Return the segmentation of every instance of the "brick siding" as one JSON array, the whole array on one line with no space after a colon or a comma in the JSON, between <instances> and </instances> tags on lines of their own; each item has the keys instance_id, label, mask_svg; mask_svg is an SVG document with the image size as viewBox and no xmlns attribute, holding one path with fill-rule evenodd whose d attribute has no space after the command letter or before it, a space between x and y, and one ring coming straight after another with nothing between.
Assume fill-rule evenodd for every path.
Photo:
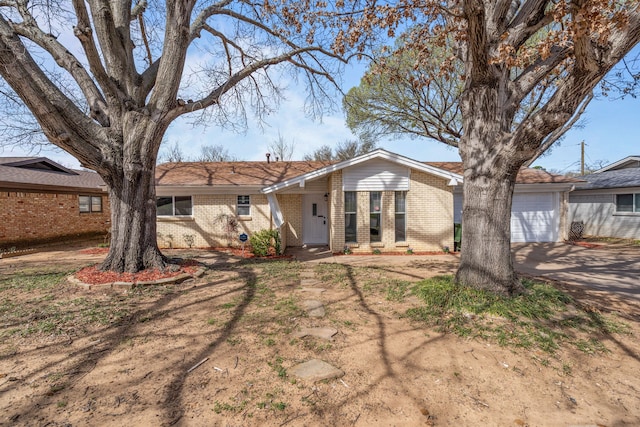
<instances>
[{"instance_id":1,"label":"brick siding","mask_svg":"<svg viewBox=\"0 0 640 427\"><path fill-rule=\"evenodd\" d=\"M20 246L32 243L44 242L94 234L107 233L110 227L110 213L107 195L102 195L102 212L79 213L79 194L42 193L38 192L15 191L0 189L0 247L13 246ZM86 195L98 196L98 194L80 193Z\"/></svg>"},{"instance_id":2,"label":"brick siding","mask_svg":"<svg viewBox=\"0 0 640 427\"><path fill-rule=\"evenodd\" d=\"M223 224L220 219L222 214L234 216L236 212L237 195L196 195L192 196L193 212L193 217L157 217L158 245L163 248L184 248L188 247L185 235L194 237L194 247L225 247L229 244L236 246L240 245L238 238L239 234L244 233L250 235L259 230L273 228L269 208L266 196L261 194L251 194L251 215L246 217L239 217L239 224L238 231L228 240L223 230Z\"/></svg>"},{"instance_id":3,"label":"brick siding","mask_svg":"<svg viewBox=\"0 0 640 427\"><path fill-rule=\"evenodd\" d=\"M394 191L382 191L382 241L371 244L369 221L369 192L361 191L357 193L357 244L349 244L353 251L369 253L377 247L384 252L405 252L409 247L416 251L442 251L445 246L453 248L453 194L445 179L412 170L410 186L406 201L406 242L395 242L395 232ZM222 224L215 220L222 214L235 215L237 195L193 195L193 216L188 218L172 217L158 217L158 244L162 247L187 248L185 235L193 235L195 247L224 247L229 243L222 230ZM330 249L334 252L341 252L345 247L344 230L344 193L342 189L342 171L337 171L328 176L329 198L329 217ZM282 246L301 246L303 235L303 194L278 194L278 199L285 222L282 228ZM266 195L252 194L251 199L251 217L240 218L238 231L232 238L231 244L238 246L237 234L244 232L250 235L258 230L274 228Z\"/></svg>"},{"instance_id":4,"label":"brick siding","mask_svg":"<svg viewBox=\"0 0 640 427\"><path fill-rule=\"evenodd\" d=\"M361 191L357 193L357 244L347 244L353 252L369 253L376 248L384 252L405 252L409 247L415 251L442 251L445 246L453 249L453 197L452 188L447 185L447 180L425 173L413 170L411 174L410 189L407 193L406 204L406 242L395 242L395 222L394 191L382 191L382 235L381 242L370 242L369 214L369 192ZM331 214L330 247L333 252L341 252L345 247L344 230L344 194L342 190L342 175L335 172L330 178L331 198L330 212Z\"/></svg>"}]
</instances>

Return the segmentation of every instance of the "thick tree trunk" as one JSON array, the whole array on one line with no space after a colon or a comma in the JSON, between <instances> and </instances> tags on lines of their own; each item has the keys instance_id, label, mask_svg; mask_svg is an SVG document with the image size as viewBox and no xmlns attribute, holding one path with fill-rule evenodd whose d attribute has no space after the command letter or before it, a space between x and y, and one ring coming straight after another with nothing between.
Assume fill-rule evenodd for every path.
<instances>
[{"instance_id":1,"label":"thick tree trunk","mask_svg":"<svg viewBox=\"0 0 640 427\"><path fill-rule=\"evenodd\" d=\"M455 279L462 284L503 294L518 294L522 289L514 271L510 251L510 224L512 197L514 182L510 177L502 177L498 175L478 174L465 174L463 188L462 242L463 242L459 268Z\"/></svg>"},{"instance_id":2,"label":"thick tree trunk","mask_svg":"<svg viewBox=\"0 0 640 427\"><path fill-rule=\"evenodd\" d=\"M456 281L462 284L503 294L515 294L521 292L522 288L514 271L510 251L510 225L512 198L516 176L523 161L515 160L515 150L509 128L513 115L513 109L501 104L500 100L509 98L502 92L505 88L491 81L468 88L463 96L462 108L464 113L464 134L459 143L459 150L464 166L462 229L462 249L459 268L456 274Z\"/></svg>"},{"instance_id":3,"label":"thick tree trunk","mask_svg":"<svg viewBox=\"0 0 640 427\"><path fill-rule=\"evenodd\" d=\"M165 129L145 115L135 112L128 112L123 119L122 145L123 150L110 153L110 167L99 172L105 181L109 190L111 213L111 243L109 252L100 269L118 272L135 272L145 269L165 269L167 260L161 253L157 245L156 220L155 161L162 136Z\"/></svg>"},{"instance_id":4,"label":"thick tree trunk","mask_svg":"<svg viewBox=\"0 0 640 427\"><path fill-rule=\"evenodd\" d=\"M156 233L156 211L154 173L154 166L142 168L127 177L122 173L110 177L112 182L109 189L111 213L111 243L109 252L100 269L118 272L136 272L144 269L153 268L163 269L165 265L165 259L157 246Z\"/></svg>"}]
</instances>

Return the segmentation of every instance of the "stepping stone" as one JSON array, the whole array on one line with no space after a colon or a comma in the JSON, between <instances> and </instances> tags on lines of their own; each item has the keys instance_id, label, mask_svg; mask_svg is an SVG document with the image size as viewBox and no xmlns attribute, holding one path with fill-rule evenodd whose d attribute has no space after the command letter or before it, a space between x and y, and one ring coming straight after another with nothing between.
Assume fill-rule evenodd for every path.
<instances>
[{"instance_id":1,"label":"stepping stone","mask_svg":"<svg viewBox=\"0 0 640 427\"><path fill-rule=\"evenodd\" d=\"M301 271L300 273L300 277L304 279L311 279L315 277L315 273L312 271Z\"/></svg>"},{"instance_id":2,"label":"stepping stone","mask_svg":"<svg viewBox=\"0 0 640 427\"><path fill-rule=\"evenodd\" d=\"M297 290L300 292L303 292L313 294L317 297L320 297L322 293L326 291L326 289L322 288L302 288Z\"/></svg>"},{"instance_id":3,"label":"stepping stone","mask_svg":"<svg viewBox=\"0 0 640 427\"><path fill-rule=\"evenodd\" d=\"M298 338L303 338L307 336L311 336L331 341L333 340L333 336L337 334L338 330L331 328L303 328L293 335Z\"/></svg>"},{"instance_id":4,"label":"stepping stone","mask_svg":"<svg viewBox=\"0 0 640 427\"><path fill-rule=\"evenodd\" d=\"M308 313L309 317L324 317L325 313L325 309L321 301L315 300L304 300L303 304Z\"/></svg>"},{"instance_id":5,"label":"stepping stone","mask_svg":"<svg viewBox=\"0 0 640 427\"><path fill-rule=\"evenodd\" d=\"M311 360L295 366L288 370L288 374L293 376L299 379L311 381L315 382L324 380L328 380L338 378L344 375L343 371L323 361L316 359Z\"/></svg>"},{"instance_id":6,"label":"stepping stone","mask_svg":"<svg viewBox=\"0 0 640 427\"><path fill-rule=\"evenodd\" d=\"M301 279L300 284L304 287L314 287L320 285L322 283L315 279Z\"/></svg>"}]
</instances>

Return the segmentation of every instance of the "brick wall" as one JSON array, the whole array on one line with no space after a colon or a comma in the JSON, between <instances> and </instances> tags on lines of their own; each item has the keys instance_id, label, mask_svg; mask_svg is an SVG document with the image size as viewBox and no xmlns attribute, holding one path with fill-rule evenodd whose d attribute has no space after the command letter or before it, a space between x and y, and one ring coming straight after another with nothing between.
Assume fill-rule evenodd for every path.
<instances>
[{"instance_id":1,"label":"brick wall","mask_svg":"<svg viewBox=\"0 0 640 427\"><path fill-rule=\"evenodd\" d=\"M368 253L377 248L384 252L405 252L409 247L416 251L442 251L445 246L453 249L453 194L445 179L413 170L411 176L410 189L407 193L406 206L406 242L395 242L395 222L394 191L382 191L382 237L381 242L370 243L369 212L369 192L361 191L357 193L357 244L347 244L354 253L361 252ZM344 233L344 194L342 190L342 176L337 172L330 177L331 199L330 212L331 216L330 247L333 252L341 252L345 246Z\"/></svg>"},{"instance_id":2,"label":"brick wall","mask_svg":"<svg viewBox=\"0 0 640 427\"><path fill-rule=\"evenodd\" d=\"M303 196L300 194L283 194L278 196L278 200L285 222L282 228L283 232L283 245L286 241L286 246L302 246L303 242L302 231L303 227L302 210Z\"/></svg>"},{"instance_id":3,"label":"brick wall","mask_svg":"<svg viewBox=\"0 0 640 427\"><path fill-rule=\"evenodd\" d=\"M0 189L0 247L50 241L93 234L106 233L110 227L110 213L107 195L102 195L102 212L80 213L79 208L78 194L41 193L37 192L14 191ZM99 194L83 193L81 194L97 196Z\"/></svg>"},{"instance_id":4,"label":"brick wall","mask_svg":"<svg viewBox=\"0 0 640 427\"><path fill-rule=\"evenodd\" d=\"M329 234L330 250L333 252L340 252L344 249L345 243L344 228L345 224L344 205L344 194L342 190L342 171L335 171L329 178L330 199L329 212L330 225Z\"/></svg>"},{"instance_id":5,"label":"brick wall","mask_svg":"<svg viewBox=\"0 0 640 427\"><path fill-rule=\"evenodd\" d=\"M223 225L219 217L224 214L234 216L236 212L237 195L194 195L192 199L193 205L193 217L157 217L158 243L160 247L184 248L188 247L185 235L194 236L194 247L226 247L229 242L223 230ZM239 217L239 225L238 230L232 237L231 242L235 247L240 245L238 238L239 234L245 233L250 236L253 232L272 227L270 212L266 196L261 194L251 194L251 215L246 217Z\"/></svg>"}]
</instances>

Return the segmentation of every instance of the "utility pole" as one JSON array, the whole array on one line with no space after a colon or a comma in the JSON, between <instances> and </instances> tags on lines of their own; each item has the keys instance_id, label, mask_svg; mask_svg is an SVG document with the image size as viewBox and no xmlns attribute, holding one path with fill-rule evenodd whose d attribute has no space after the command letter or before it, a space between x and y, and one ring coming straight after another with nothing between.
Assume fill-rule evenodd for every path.
<instances>
[{"instance_id":1,"label":"utility pole","mask_svg":"<svg viewBox=\"0 0 640 427\"><path fill-rule=\"evenodd\" d=\"M584 176L585 161L585 144L584 139L581 143L581 176Z\"/></svg>"}]
</instances>

